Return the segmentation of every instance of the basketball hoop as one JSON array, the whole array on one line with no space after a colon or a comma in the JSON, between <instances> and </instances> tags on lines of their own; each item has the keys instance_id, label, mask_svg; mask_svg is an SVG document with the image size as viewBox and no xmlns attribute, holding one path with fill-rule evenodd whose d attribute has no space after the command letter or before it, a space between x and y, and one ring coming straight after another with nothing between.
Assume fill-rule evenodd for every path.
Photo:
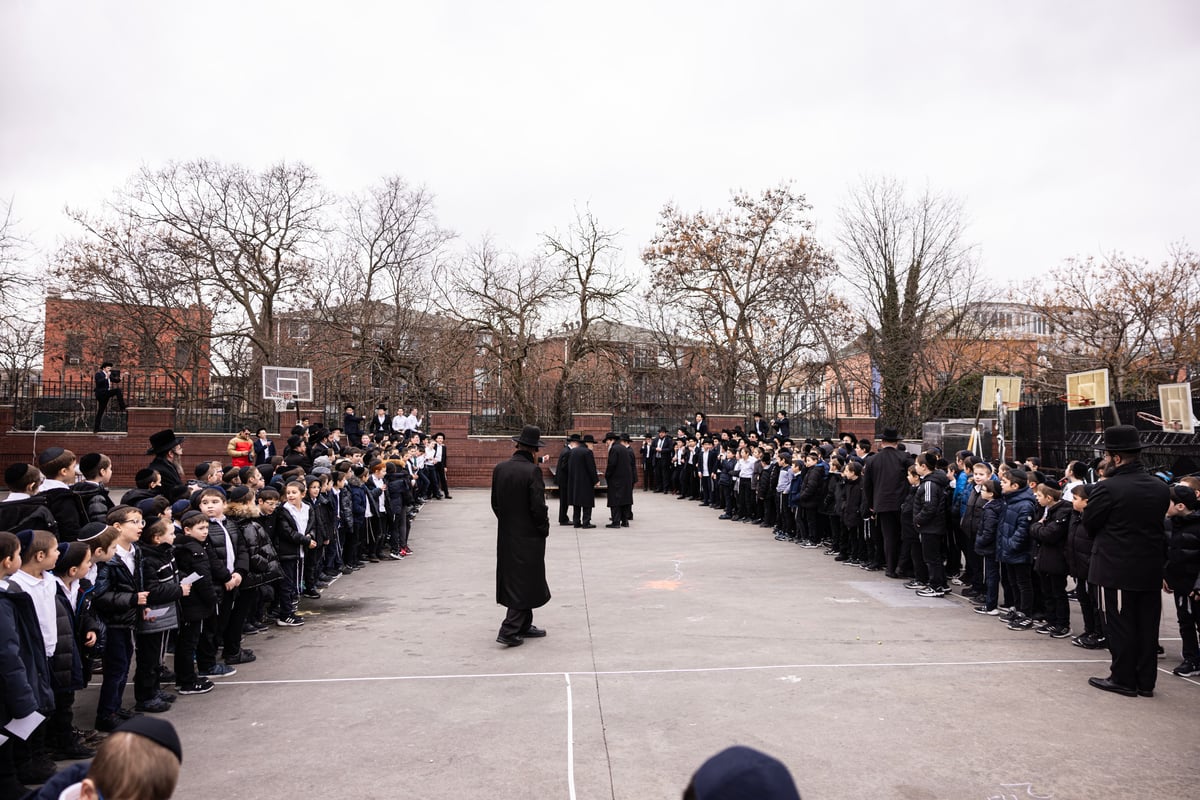
<instances>
[{"instance_id":1,"label":"basketball hoop","mask_svg":"<svg viewBox=\"0 0 1200 800\"><path fill-rule=\"evenodd\" d=\"M1076 406L1087 407L1093 406L1096 402L1093 398L1083 395L1069 394L1059 395L1057 399L1061 402Z\"/></svg>"},{"instance_id":2,"label":"basketball hoop","mask_svg":"<svg viewBox=\"0 0 1200 800\"><path fill-rule=\"evenodd\" d=\"M1162 418L1147 412L1139 412L1136 413L1136 417L1159 427L1164 427L1164 422Z\"/></svg>"},{"instance_id":3,"label":"basketball hoop","mask_svg":"<svg viewBox=\"0 0 1200 800\"><path fill-rule=\"evenodd\" d=\"M282 393L273 394L270 398L273 402L277 413L281 413L287 410L288 406L293 401L293 393L289 392L280 392Z\"/></svg>"}]
</instances>

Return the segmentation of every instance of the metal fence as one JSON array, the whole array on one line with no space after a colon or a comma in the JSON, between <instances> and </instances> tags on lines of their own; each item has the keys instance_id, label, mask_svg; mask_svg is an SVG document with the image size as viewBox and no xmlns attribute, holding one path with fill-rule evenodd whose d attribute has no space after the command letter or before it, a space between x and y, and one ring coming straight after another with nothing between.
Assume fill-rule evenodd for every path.
<instances>
[{"instance_id":1,"label":"metal fence","mask_svg":"<svg viewBox=\"0 0 1200 800\"><path fill-rule=\"evenodd\" d=\"M840 397L817 392L775 397L766 409L758 408L755 396L743 395L732 403L723 403L716 390L684 388L662 383L645 386L579 384L570 386L560 399L550 387L539 383L516 397L513 392L491 384L361 386L352 381L316 382L312 401L301 401L300 406L322 410L326 420L340 420L346 404L354 405L359 415L368 418L377 405L385 405L391 415L401 408L468 411L470 434L496 435L517 433L524 424L538 424L546 434L563 434L570 426L573 413L613 413L615 430L639 434L665 425L672 430L698 412L734 414L747 418L760 409L769 417L776 408L788 410L795 436L831 436ZM185 432L235 433L242 425L274 427L274 403L261 399L261 387L256 380L216 378L207 386L195 387L160 378L125 377L121 386L128 407L168 407L176 409L176 429ZM17 430L91 431L97 404L92 380L48 381L20 385L0 400L14 405ZM126 431L127 417L111 401L103 421L103 431Z\"/></svg>"}]
</instances>

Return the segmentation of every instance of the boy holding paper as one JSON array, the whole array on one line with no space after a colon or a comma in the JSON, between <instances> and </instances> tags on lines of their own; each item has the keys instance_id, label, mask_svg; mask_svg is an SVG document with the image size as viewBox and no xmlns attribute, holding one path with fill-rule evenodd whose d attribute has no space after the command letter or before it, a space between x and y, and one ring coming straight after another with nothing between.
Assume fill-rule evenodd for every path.
<instances>
[{"instance_id":1,"label":"boy holding paper","mask_svg":"<svg viewBox=\"0 0 1200 800\"><path fill-rule=\"evenodd\" d=\"M41 712L49 712L53 705L48 662L44 655L44 644L32 598L8 581L21 567L21 544L14 534L0 531L0 675L4 676L0 684L0 800L8 800L22 797L27 790L21 781L42 782L55 772L54 762L40 764L41 774L32 775L24 764L19 777L14 762L14 744L17 739L26 739L30 734L29 725L37 725L41 720Z\"/></svg>"},{"instance_id":2,"label":"boy holding paper","mask_svg":"<svg viewBox=\"0 0 1200 800\"><path fill-rule=\"evenodd\" d=\"M211 681L198 675L195 662L196 652L205 625L211 625L216 613L218 598L214 586L228 581L228 572L208 540L208 520L201 511L188 511L183 514L180 520L183 535L173 548L178 573L186 576L179 582L188 589L188 594L180 600L180 625L175 650L175 666L177 690L181 695L203 694L212 690L214 685Z\"/></svg>"},{"instance_id":3,"label":"boy holding paper","mask_svg":"<svg viewBox=\"0 0 1200 800\"><path fill-rule=\"evenodd\" d=\"M165 634L178 627L178 615L177 602L190 594L191 584L181 586L175 571L173 552L175 530L172 523L162 518L143 529L138 546L141 553L141 584L148 592L148 602L138 621L136 639L136 666L134 685L136 703L135 710L140 712L159 713L167 711L176 697L159 689L162 659L165 651Z\"/></svg>"}]
</instances>

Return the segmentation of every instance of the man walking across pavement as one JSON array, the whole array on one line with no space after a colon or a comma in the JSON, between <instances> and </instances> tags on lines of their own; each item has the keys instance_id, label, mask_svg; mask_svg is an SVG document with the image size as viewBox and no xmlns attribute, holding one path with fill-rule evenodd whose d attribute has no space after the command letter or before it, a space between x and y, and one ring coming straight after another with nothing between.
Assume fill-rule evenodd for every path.
<instances>
[{"instance_id":1,"label":"man walking across pavement","mask_svg":"<svg viewBox=\"0 0 1200 800\"><path fill-rule=\"evenodd\" d=\"M605 437L611 444L608 453L605 474L607 485L606 503L610 510L610 523L605 527L612 528L628 527L628 519L625 514L632 507L635 473L628 449L614 432Z\"/></svg>"},{"instance_id":2,"label":"man walking across pavement","mask_svg":"<svg viewBox=\"0 0 1200 800\"><path fill-rule=\"evenodd\" d=\"M519 437L512 437L517 449L511 458L496 465L493 471L491 494L491 507L498 520L496 588L496 602L508 609L495 641L508 647L521 646L526 638L545 637L545 630L533 626L533 609L543 607L551 597L545 574L545 550L549 529L548 512L538 450L542 447L539 427L526 425Z\"/></svg>"}]
</instances>

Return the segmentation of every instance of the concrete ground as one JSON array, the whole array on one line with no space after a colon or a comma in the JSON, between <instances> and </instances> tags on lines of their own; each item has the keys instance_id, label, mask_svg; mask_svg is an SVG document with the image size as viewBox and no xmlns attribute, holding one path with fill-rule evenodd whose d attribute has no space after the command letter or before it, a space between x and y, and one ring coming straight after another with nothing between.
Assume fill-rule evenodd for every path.
<instances>
[{"instance_id":1,"label":"concrete ground","mask_svg":"<svg viewBox=\"0 0 1200 800\"><path fill-rule=\"evenodd\" d=\"M1089 688L1087 677L1107 674L1105 653L1088 651L972 613L964 599L923 600L887 578L836 563L818 551L776 542L766 529L718 520L710 510L658 494L637 492L632 528L578 531L552 523L546 561L553 600L534 616L550 635L510 650L493 642L504 611L494 604L494 522L485 490L461 490L449 501L427 503L415 524L409 560L373 565L334 584L320 601L303 601L307 625L247 638L259 658L205 696L181 697L168 715L181 733L185 757L178 797L298 798L677 798L700 762L735 742L763 749L787 763L804 798L1191 798L1200 777L1194 726L1200 712L1200 683L1168 675L1178 660L1178 634L1169 604L1161 627L1167 653L1155 698L1125 698ZM78 700L79 722L89 723L96 691L88 690Z\"/></svg>"}]
</instances>

